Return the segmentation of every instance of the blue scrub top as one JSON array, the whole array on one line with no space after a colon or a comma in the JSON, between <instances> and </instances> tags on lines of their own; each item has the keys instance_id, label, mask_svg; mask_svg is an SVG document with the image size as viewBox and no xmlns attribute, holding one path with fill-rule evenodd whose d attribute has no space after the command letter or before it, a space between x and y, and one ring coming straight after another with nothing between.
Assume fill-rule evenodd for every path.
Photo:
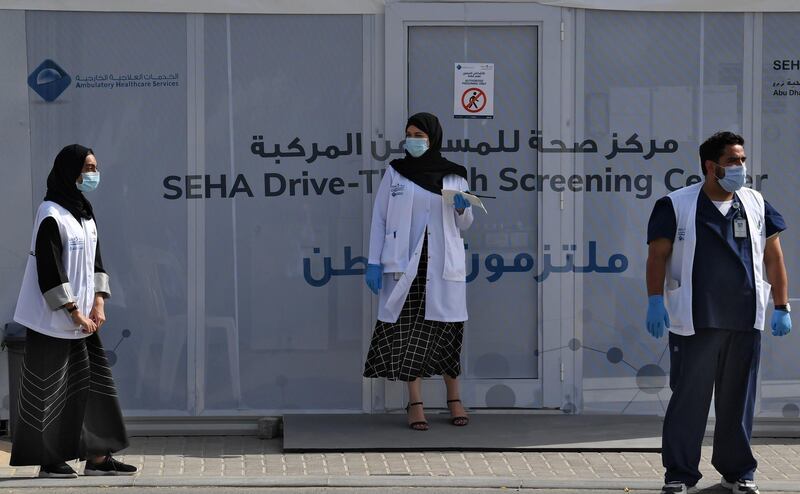
<instances>
[{"instance_id":1,"label":"blue scrub top","mask_svg":"<svg viewBox=\"0 0 800 494\"><path fill-rule=\"evenodd\" d=\"M755 317L755 294L752 251L748 228L746 237L734 238L734 220L738 215L747 219L739 197L734 193L734 204L740 204L738 211L733 206L724 216L702 189L698 197L696 224L697 239L692 276L693 299L692 303L694 326L698 328L707 328L748 331L754 329ZM677 226L675 214L670 197L663 197L656 202L648 224L648 243L659 238L666 238L674 242ZM765 224L767 238L786 229L785 221L778 211L765 201Z\"/></svg>"}]
</instances>

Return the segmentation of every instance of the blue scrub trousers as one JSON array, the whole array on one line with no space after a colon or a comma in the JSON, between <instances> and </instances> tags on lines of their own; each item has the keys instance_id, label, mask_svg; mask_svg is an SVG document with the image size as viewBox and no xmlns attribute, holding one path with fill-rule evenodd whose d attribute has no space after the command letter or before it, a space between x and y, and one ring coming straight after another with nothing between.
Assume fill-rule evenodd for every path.
<instances>
[{"instance_id":1,"label":"blue scrub trousers","mask_svg":"<svg viewBox=\"0 0 800 494\"><path fill-rule=\"evenodd\" d=\"M753 480L757 464L750 448L760 353L761 330L737 331L715 329L697 329L694 336L682 336L669 333L671 397L664 421L662 441L662 461L666 469L665 482L680 481L691 487L703 477L699 470L702 444L713 392L716 417L713 445L712 464L729 482L740 479Z\"/></svg>"}]
</instances>

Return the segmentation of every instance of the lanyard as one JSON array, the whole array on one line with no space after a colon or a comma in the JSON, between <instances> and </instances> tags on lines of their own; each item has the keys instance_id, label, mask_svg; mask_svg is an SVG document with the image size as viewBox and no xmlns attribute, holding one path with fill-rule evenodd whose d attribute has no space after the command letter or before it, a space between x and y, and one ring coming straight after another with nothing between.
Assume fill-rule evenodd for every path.
<instances>
[{"instance_id":1,"label":"lanyard","mask_svg":"<svg viewBox=\"0 0 800 494\"><path fill-rule=\"evenodd\" d=\"M732 204L732 207L735 211L734 219L742 219L742 217L739 200L735 198Z\"/></svg>"}]
</instances>

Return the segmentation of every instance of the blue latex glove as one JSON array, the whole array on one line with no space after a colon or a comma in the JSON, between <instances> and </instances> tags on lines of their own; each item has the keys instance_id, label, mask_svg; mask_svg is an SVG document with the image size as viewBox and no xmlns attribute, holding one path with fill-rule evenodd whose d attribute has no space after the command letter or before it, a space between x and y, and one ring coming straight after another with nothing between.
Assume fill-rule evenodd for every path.
<instances>
[{"instance_id":1,"label":"blue latex glove","mask_svg":"<svg viewBox=\"0 0 800 494\"><path fill-rule=\"evenodd\" d=\"M774 310L772 314L771 323L772 334L775 336L785 336L791 331L792 327L790 313L782 310Z\"/></svg>"},{"instance_id":2,"label":"blue latex glove","mask_svg":"<svg viewBox=\"0 0 800 494\"><path fill-rule=\"evenodd\" d=\"M646 320L647 330L653 337L659 338L664 335L665 328L670 328L670 321L669 316L665 307L662 295L653 295L648 297L648 307Z\"/></svg>"},{"instance_id":3,"label":"blue latex glove","mask_svg":"<svg viewBox=\"0 0 800 494\"><path fill-rule=\"evenodd\" d=\"M378 264L368 264L365 275L365 279L366 283L370 289L373 293L377 294L382 287L382 278L383 270L382 265Z\"/></svg>"},{"instance_id":4,"label":"blue latex glove","mask_svg":"<svg viewBox=\"0 0 800 494\"><path fill-rule=\"evenodd\" d=\"M471 203L463 196L460 194L456 194L454 197L454 206L456 209L463 210L467 208L471 207Z\"/></svg>"}]
</instances>

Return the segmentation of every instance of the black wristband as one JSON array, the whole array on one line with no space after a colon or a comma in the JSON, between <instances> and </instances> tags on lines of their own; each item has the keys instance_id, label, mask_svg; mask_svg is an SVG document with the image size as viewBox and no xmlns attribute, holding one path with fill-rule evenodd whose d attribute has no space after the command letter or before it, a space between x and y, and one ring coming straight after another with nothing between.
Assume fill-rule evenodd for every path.
<instances>
[{"instance_id":1,"label":"black wristband","mask_svg":"<svg viewBox=\"0 0 800 494\"><path fill-rule=\"evenodd\" d=\"M73 304L72 307L67 307L65 308L68 313L71 314L78 309L77 304Z\"/></svg>"}]
</instances>

